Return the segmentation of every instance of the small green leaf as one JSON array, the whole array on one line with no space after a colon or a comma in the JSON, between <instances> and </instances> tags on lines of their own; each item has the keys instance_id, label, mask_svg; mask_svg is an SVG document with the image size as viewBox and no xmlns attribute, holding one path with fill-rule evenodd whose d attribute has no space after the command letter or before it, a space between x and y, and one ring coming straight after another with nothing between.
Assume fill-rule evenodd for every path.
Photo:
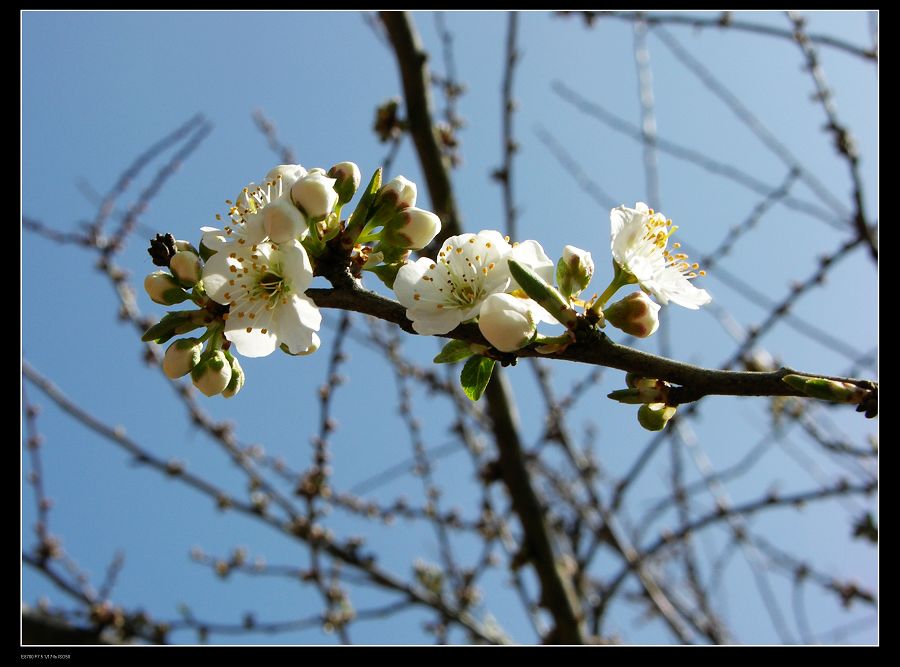
<instances>
[{"instance_id":1,"label":"small green leaf","mask_svg":"<svg viewBox=\"0 0 900 667\"><path fill-rule=\"evenodd\" d=\"M433 360L434 363L453 363L468 358L474 354L470 344L464 341L456 340L450 340L444 347L438 355Z\"/></svg>"},{"instance_id":2,"label":"small green leaf","mask_svg":"<svg viewBox=\"0 0 900 667\"><path fill-rule=\"evenodd\" d=\"M143 335L141 341L146 342L153 341L160 344L165 343L177 334L186 333L204 325L192 321L194 315L198 311L176 311L167 314L155 325L151 326Z\"/></svg>"},{"instance_id":3,"label":"small green leaf","mask_svg":"<svg viewBox=\"0 0 900 667\"><path fill-rule=\"evenodd\" d=\"M546 309L555 319L568 328L573 328L577 321L577 314L569 305L565 298L552 286L548 284L536 273L529 267L509 258L508 263L511 275L526 294Z\"/></svg>"},{"instance_id":4,"label":"small green leaf","mask_svg":"<svg viewBox=\"0 0 900 667\"><path fill-rule=\"evenodd\" d=\"M393 289L394 282L399 271L406 262L395 262L397 263L385 264L380 264L365 270L367 270L377 276L389 289Z\"/></svg>"},{"instance_id":5,"label":"small green leaf","mask_svg":"<svg viewBox=\"0 0 900 667\"><path fill-rule=\"evenodd\" d=\"M364 227L370 216L370 209L381 186L382 172L382 168L378 168L373 174L365 190L349 220L347 226L347 231L352 234L354 241Z\"/></svg>"},{"instance_id":6,"label":"small green leaf","mask_svg":"<svg viewBox=\"0 0 900 667\"><path fill-rule=\"evenodd\" d=\"M466 363L462 370L460 379L463 390L468 397L473 401L478 401L483 394L491 376L495 361L486 357L480 356L473 356Z\"/></svg>"}]
</instances>

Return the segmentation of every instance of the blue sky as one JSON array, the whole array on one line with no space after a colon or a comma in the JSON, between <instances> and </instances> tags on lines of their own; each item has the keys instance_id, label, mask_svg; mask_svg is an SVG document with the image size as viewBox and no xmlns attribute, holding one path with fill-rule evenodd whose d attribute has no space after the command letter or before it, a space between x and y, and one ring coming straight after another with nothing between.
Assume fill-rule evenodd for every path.
<instances>
[{"instance_id":1,"label":"blue sky","mask_svg":"<svg viewBox=\"0 0 900 667\"><path fill-rule=\"evenodd\" d=\"M215 127L155 200L119 259L138 285L150 267L143 238L159 231L194 240L241 187L262 177L277 161L251 120L261 108L307 168L355 160L367 178L386 155L371 130L375 106L401 92L394 57L357 12L25 12L22 17L22 213L61 230L75 230L96 211L85 190L105 192L135 156L195 113L203 113ZM515 163L520 239L535 238L555 259L567 243L591 250L597 262L597 291L608 281L608 206L645 200L674 219L683 242L710 253L762 198L740 186L662 153L659 158L660 202L649 201L640 145L581 113L552 92L555 81L637 125L640 111L631 24L608 19L587 30L580 20L527 11L522 14L515 125L521 148ZM28 398L41 404L47 486L57 503L50 522L69 553L98 580L117 548L126 552L125 566L113 598L169 618L184 601L201 617L234 623L246 609L269 621L305 616L319 609L315 591L276 580L233 577L223 582L187 557L192 545L219 555L240 544L272 563L302 563L306 552L246 519L219 513L196 494L141 468L56 409L32 387ZM145 446L239 490L243 483L232 466L189 424L165 377L141 364L141 348L132 330L117 321L114 294L85 252L22 233L23 356L96 417L122 426ZM741 32L671 28L672 35L730 89L838 200L849 202L849 171L833 150L795 43ZM500 96L506 17L500 13L450 12L444 18L454 37L455 69L467 92L460 98L462 164L453 177L464 225L470 231L503 226L501 191L489 175L501 162ZM214 417L235 421L240 437L304 467L318 415L315 393L325 377L337 311L325 311L322 351L311 357L246 360L247 386L235 400L204 402ZM789 171L651 32L649 38L658 134L778 186ZM335 486L344 488L411 455L410 440L397 420L392 370L379 354L351 342L332 449ZM778 204L735 247L721 266L776 302L815 269L818 256L835 250L849 233ZM878 562L872 549L848 539L850 514L842 503L824 503L798 512L778 511L755 519L751 525L830 571L876 586ZM877 273L859 248L837 266L825 287L809 291L791 311L863 354L877 348ZM699 313L671 307L661 317L668 337L654 336L640 346L655 353L667 338L674 357L702 365L719 366L736 346L720 319L751 327L767 313L712 273L704 282L716 306ZM877 219L877 68L852 56L824 47L820 52L839 113L857 141L869 216ZM598 433L594 451L608 475L622 475L646 440L630 408L610 403L604 395L622 385L621 373L610 371L578 401L571 426L580 436L590 422ZM769 406L765 400L712 398L690 425L715 468L738 461L763 434ZM812 456L827 475L834 466L792 431L752 473L727 487L734 502L757 498L772 487L788 493L816 485L799 460ZM333 526L343 536L359 530L397 572L407 572L414 558L438 559L434 534L402 524L382 529L337 514ZM730 615L737 639L755 643L778 642L745 565L738 559L726 578ZM781 323L762 339L765 349L793 368L842 375L852 364L843 356ZM459 452L442 460L436 474L447 490L446 503L472 515L477 502L468 458ZM501 573L485 582L487 606L514 639L532 641L527 624ZM361 643L426 642L418 611L387 624L359 623L352 636ZM532 372L523 364L510 371L527 443L539 437L543 414ZM869 45L869 17L864 11L811 14L808 29ZM543 127L611 198L612 205L593 201L538 138ZM448 406L419 392L413 399L432 447L450 442ZM622 607L608 627L630 641L656 643L670 640L660 623L640 623L634 608ZM664 490L670 461L663 454L634 490L634 517ZM871 613L857 608L846 614L810 590L810 625L823 630ZM831 429L859 442L878 428L849 410L830 410ZM410 143L404 142L391 172L419 181L420 207L430 203ZM414 15L436 71L445 72L433 14ZM22 600L63 602L49 583L25 570ZM372 493L381 500L421 496L420 483L409 476ZM553 378L561 393L588 372L575 364L556 364ZM406 352L424 363L439 349L434 340L403 340ZM275 638L290 643L332 643L335 637L314 630ZM26 490L22 508L24 544L31 544L32 497ZM387 599L363 588L353 596L358 609ZM782 14L746 13L748 19L788 28ZM868 644L877 637L874 625L846 640ZM164 312L139 291L139 307L157 317ZM818 196L801 183L791 193L819 204ZM149 183L152 169L129 190L128 203ZM721 544L722 532L709 537L704 549Z\"/></svg>"}]
</instances>

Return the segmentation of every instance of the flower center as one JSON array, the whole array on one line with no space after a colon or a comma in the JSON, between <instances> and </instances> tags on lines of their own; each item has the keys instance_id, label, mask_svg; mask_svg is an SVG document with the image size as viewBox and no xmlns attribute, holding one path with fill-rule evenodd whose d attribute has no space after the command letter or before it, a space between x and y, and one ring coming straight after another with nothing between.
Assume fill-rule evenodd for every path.
<instances>
[{"instance_id":1,"label":"flower center","mask_svg":"<svg viewBox=\"0 0 900 667\"><path fill-rule=\"evenodd\" d=\"M280 303L284 303L288 294L292 291L284 277L265 266L253 286L248 289L247 293L251 302L259 300L267 301L266 308L273 311Z\"/></svg>"},{"instance_id":2,"label":"flower center","mask_svg":"<svg viewBox=\"0 0 900 667\"><path fill-rule=\"evenodd\" d=\"M688 255L684 253L671 254L667 248L669 239L679 227L672 225L672 219L667 219L649 208L649 217L645 227L645 233L642 240L661 250L667 266L673 266L688 279L706 275L706 271L700 270L699 263L691 263L687 261ZM681 243L672 243L672 249L676 250L681 247Z\"/></svg>"}]
</instances>

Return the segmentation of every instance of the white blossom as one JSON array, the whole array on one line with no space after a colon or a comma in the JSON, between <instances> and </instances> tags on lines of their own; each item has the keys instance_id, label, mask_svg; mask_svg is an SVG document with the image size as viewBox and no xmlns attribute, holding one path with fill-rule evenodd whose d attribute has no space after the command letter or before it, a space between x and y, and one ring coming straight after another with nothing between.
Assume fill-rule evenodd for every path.
<instances>
[{"instance_id":1,"label":"white blossom","mask_svg":"<svg viewBox=\"0 0 900 667\"><path fill-rule=\"evenodd\" d=\"M511 282L508 266L504 258L511 250L509 243L498 232L491 230L476 234L468 233L448 238L444 243L436 260L421 258L400 268L394 284L394 289L399 301L407 308L407 317L412 320L415 331L426 336L448 333L461 323L477 316L484 300L491 294L505 291Z\"/></svg>"},{"instance_id":2,"label":"white blossom","mask_svg":"<svg viewBox=\"0 0 900 667\"><path fill-rule=\"evenodd\" d=\"M687 262L687 255L683 253L670 254L667 241L677 228L660 213L648 208L644 203L638 202L634 208L622 206L611 210L611 247L614 260L624 271L630 273L642 288L653 295L664 305L670 301L690 309L696 309L712 300L706 290L695 288L689 280L706 273L699 270L699 265ZM671 248L678 249L680 244L675 243Z\"/></svg>"},{"instance_id":3,"label":"white blossom","mask_svg":"<svg viewBox=\"0 0 900 667\"><path fill-rule=\"evenodd\" d=\"M234 344L240 354L250 357L267 356L283 343L291 354L306 353L319 345L317 333L321 323L321 315L315 305L304 293L312 281L313 274L311 263L303 246L295 240L283 244L261 243L249 246L233 244L212 256L204 268L203 281L208 295L218 303L231 306L226 318L225 337Z\"/></svg>"}]
</instances>

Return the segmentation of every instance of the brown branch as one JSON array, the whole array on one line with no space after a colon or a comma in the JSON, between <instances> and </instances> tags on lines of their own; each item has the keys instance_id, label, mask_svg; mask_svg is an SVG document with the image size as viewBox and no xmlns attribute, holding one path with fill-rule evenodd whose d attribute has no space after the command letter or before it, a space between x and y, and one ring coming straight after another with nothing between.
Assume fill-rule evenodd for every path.
<instances>
[{"instance_id":1,"label":"brown branch","mask_svg":"<svg viewBox=\"0 0 900 667\"><path fill-rule=\"evenodd\" d=\"M541 583L541 601L553 616L556 626L548 641L576 644L585 643L577 602L571 594L571 584L565 581L557 565L552 543L530 476L524 466L523 452L512 410L512 399L499 374L487 385L487 401L495 439L500 455L504 481L508 486L514 507L525 532L525 540ZM448 167L442 156L435 133L428 81L427 57L408 12L382 12L380 16L393 47L403 82L409 127L431 195L432 207L443 221L442 231L425 252L438 248L448 236L459 234L463 230L456 211Z\"/></svg>"},{"instance_id":2,"label":"brown branch","mask_svg":"<svg viewBox=\"0 0 900 667\"><path fill-rule=\"evenodd\" d=\"M380 16L396 55L403 85L409 131L414 141L431 198L431 208L440 217L442 224L441 232L430 244L429 249L438 249L446 238L462 233L462 226L453 195L447 165L434 130L428 57L407 12L383 11Z\"/></svg>"},{"instance_id":3,"label":"brown branch","mask_svg":"<svg viewBox=\"0 0 900 667\"><path fill-rule=\"evenodd\" d=\"M579 336L579 341L561 352L551 355L541 355L531 347L520 349L514 355L498 355L501 361L508 362L518 357L539 357L565 360L613 368L667 381L682 386L671 389L670 400L673 405L692 402L709 395L758 396L806 396L781 381L784 376L795 373L853 383L864 388L877 388L877 383L867 380L800 372L787 367L768 372L726 371L700 367L644 352L614 342L601 332L584 329ZM355 285L351 287L336 289L313 288L306 292L320 308L338 308L367 314L396 324L409 333L416 334L402 304ZM488 346L476 324L464 323L442 336Z\"/></svg>"},{"instance_id":4,"label":"brown branch","mask_svg":"<svg viewBox=\"0 0 900 667\"><path fill-rule=\"evenodd\" d=\"M525 540L523 547L535 566L542 590L542 604L553 614L556 625L554 632L556 642L566 644L585 644L578 601L570 581L564 577L557 566L558 560L545 518L546 512L537 495L527 468L524 453L504 376L499 368L495 370L486 390L488 401L488 411L494 424L494 432L497 439L501 475L508 489L512 505L522 524Z\"/></svg>"}]
</instances>

